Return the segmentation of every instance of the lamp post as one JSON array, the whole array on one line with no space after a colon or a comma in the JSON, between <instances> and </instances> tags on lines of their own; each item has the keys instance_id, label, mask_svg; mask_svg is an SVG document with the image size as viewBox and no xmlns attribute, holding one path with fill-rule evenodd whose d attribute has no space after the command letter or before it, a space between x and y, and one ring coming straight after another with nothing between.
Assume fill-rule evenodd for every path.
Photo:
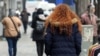
<instances>
[{"instance_id":1,"label":"lamp post","mask_svg":"<svg viewBox=\"0 0 100 56\"><path fill-rule=\"evenodd\" d=\"M25 4L26 6L26 0L23 0L23 8L24 10L26 8Z\"/></svg>"},{"instance_id":2,"label":"lamp post","mask_svg":"<svg viewBox=\"0 0 100 56\"><path fill-rule=\"evenodd\" d=\"M76 12L78 15L79 16L85 11L88 5L89 3L90 5L90 0L77 0L76 5ZM83 7L83 5L84 5L84 6Z\"/></svg>"},{"instance_id":3,"label":"lamp post","mask_svg":"<svg viewBox=\"0 0 100 56\"><path fill-rule=\"evenodd\" d=\"M0 19L1 17L0 21L2 19L5 13L4 12L4 8L3 10L4 6L4 1L0 1L0 14L1 12Z\"/></svg>"}]
</instances>

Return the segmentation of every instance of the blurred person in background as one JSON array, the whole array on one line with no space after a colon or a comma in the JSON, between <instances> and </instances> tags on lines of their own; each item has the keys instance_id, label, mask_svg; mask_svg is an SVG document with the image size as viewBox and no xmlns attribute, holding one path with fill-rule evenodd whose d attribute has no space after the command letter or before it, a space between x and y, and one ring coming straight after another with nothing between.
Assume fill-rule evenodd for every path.
<instances>
[{"instance_id":1,"label":"blurred person in background","mask_svg":"<svg viewBox=\"0 0 100 56\"><path fill-rule=\"evenodd\" d=\"M14 16L14 14L11 9L9 9L9 15L8 15L9 16L4 18L4 19L2 20L2 23L4 27L4 35L5 36L8 44L8 51L9 51L9 56L16 56L16 53L17 53L17 42L18 42L18 38L17 35L19 34L17 33L16 29L19 31L20 31L19 28L21 26L22 23L21 20L18 17ZM15 23L15 27L13 23L13 22ZM12 20L14 21L12 22ZM16 28L15 28L16 25ZM11 19L13 19L11 20Z\"/></svg>"},{"instance_id":2,"label":"blurred person in background","mask_svg":"<svg viewBox=\"0 0 100 56\"><path fill-rule=\"evenodd\" d=\"M83 25L93 25L93 44L97 43L98 42L98 38L97 29L98 31L97 25L97 21L98 17L94 14L95 12L95 6L93 5L88 5L87 7L87 11L81 15L81 20Z\"/></svg>"},{"instance_id":3,"label":"blurred person in background","mask_svg":"<svg viewBox=\"0 0 100 56\"><path fill-rule=\"evenodd\" d=\"M32 14L32 19L34 19L35 14L36 16L37 8L35 8L34 12Z\"/></svg>"},{"instance_id":4,"label":"blurred person in background","mask_svg":"<svg viewBox=\"0 0 100 56\"><path fill-rule=\"evenodd\" d=\"M37 11L33 17L32 23L31 27L33 28L32 39L32 40L36 42L36 44L37 52L38 56L43 56L44 44L44 32L45 28L44 30L45 26L44 25L46 18L44 14L44 12L42 8L38 8Z\"/></svg>"},{"instance_id":5,"label":"blurred person in background","mask_svg":"<svg viewBox=\"0 0 100 56\"><path fill-rule=\"evenodd\" d=\"M52 13L48 18L46 21L45 26L46 30L45 41L45 52L47 56L50 56L48 55L53 56L79 56L81 51L81 46L82 38L81 33L82 29L81 25L82 25L80 20L78 16L73 12L71 10L68 5L64 4L61 4L57 6ZM78 21L75 21L76 20Z\"/></svg>"},{"instance_id":6,"label":"blurred person in background","mask_svg":"<svg viewBox=\"0 0 100 56\"><path fill-rule=\"evenodd\" d=\"M28 21L30 14L30 12L29 14L25 8L21 13L21 18L23 25L25 35L27 32Z\"/></svg>"},{"instance_id":7,"label":"blurred person in background","mask_svg":"<svg viewBox=\"0 0 100 56\"><path fill-rule=\"evenodd\" d=\"M32 21L33 21L37 12L37 8L35 8L34 12L32 14ZM31 21L30 26L32 23Z\"/></svg>"},{"instance_id":8,"label":"blurred person in background","mask_svg":"<svg viewBox=\"0 0 100 56\"><path fill-rule=\"evenodd\" d=\"M15 15L18 17L20 17L20 11L17 9L16 8Z\"/></svg>"}]
</instances>

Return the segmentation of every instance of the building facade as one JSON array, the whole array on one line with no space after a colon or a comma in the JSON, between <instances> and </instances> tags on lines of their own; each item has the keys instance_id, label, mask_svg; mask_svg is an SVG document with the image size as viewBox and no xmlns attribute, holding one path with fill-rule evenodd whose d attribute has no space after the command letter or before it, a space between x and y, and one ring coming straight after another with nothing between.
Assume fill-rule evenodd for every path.
<instances>
[{"instance_id":1,"label":"building facade","mask_svg":"<svg viewBox=\"0 0 100 56\"><path fill-rule=\"evenodd\" d=\"M23 5L21 4L23 4L22 0L0 0L0 20L4 17L8 15L9 11L9 9L12 9L14 12L17 8L18 9L21 11L23 7Z\"/></svg>"}]
</instances>

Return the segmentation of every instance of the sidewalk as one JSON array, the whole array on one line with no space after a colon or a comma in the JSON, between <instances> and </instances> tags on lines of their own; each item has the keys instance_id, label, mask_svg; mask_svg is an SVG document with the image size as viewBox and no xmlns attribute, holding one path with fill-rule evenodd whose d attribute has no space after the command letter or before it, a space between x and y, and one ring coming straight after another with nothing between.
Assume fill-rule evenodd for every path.
<instances>
[{"instance_id":1,"label":"sidewalk","mask_svg":"<svg viewBox=\"0 0 100 56\"><path fill-rule=\"evenodd\" d=\"M32 29L29 27L28 26L28 30L27 34L24 34L23 31L23 27L21 27L21 31L22 35L21 39L19 39L18 44L18 50L17 48L18 51L17 56L37 56L36 49L36 48L35 41L34 43L30 37ZM9 56L8 53L7 42L5 41L0 41L0 56ZM0 26L1 27L1 24ZM1 31L1 28L0 29ZM1 34L1 33L0 32L0 34ZM44 54L44 56L45 56L45 55Z\"/></svg>"}]
</instances>

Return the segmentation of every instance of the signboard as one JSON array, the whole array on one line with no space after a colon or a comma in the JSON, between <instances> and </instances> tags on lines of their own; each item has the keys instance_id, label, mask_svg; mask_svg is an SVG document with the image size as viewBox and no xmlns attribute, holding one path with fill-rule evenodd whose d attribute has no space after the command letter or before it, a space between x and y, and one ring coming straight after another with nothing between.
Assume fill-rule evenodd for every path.
<instances>
[{"instance_id":1,"label":"signboard","mask_svg":"<svg viewBox=\"0 0 100 56\"><path fill-rule=\"evenodd\" d=\"M56 3L57 5L63 3L63 0L56 0Z\"/></svg>"},{"instance_id":2,"label":"signboard","mask_svg":"<svg viewBox=\"0 0 100 56\"><path fill-rule=\"evenodd\" d=\"M91 25L82 25L82 51L80 56L88 56L88 50L91 45L92 45L93 39L93 26Z\"/></svg>"}]
</instances>

